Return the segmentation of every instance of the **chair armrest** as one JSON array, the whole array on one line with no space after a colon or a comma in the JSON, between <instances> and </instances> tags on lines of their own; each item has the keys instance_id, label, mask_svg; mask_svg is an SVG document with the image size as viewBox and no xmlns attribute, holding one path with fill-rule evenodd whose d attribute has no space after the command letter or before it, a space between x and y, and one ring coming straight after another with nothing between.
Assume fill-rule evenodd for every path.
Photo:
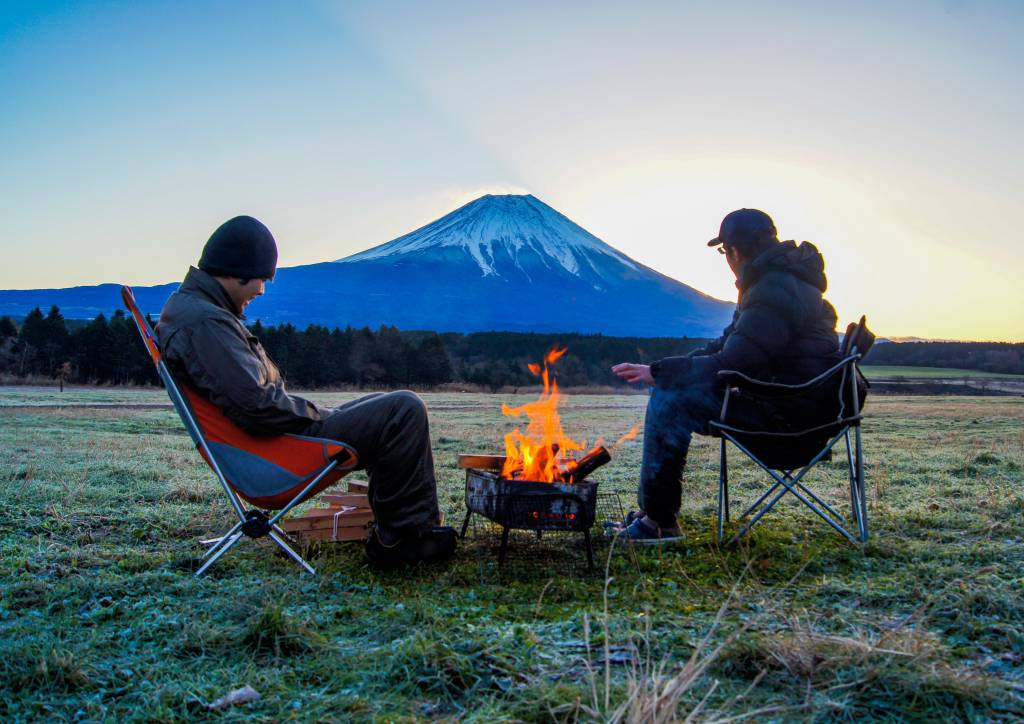
<instances>
[{"instance_id":1,"label":"chair armrest","mask_svg":"<svg viewBox=\"0 0 1024 724\"><path fill-rule=\"evenodd\" d=\"M718 372L718 379L723 385L740 389L765 398L776 398L796 396L812 389L824 383L843 370L846 366L854 363L861 358L859 354L854 354L845 358L832 367L807 382L794 385L758 380L736 370L722 370Z\"/></svg>"}]
</instances>

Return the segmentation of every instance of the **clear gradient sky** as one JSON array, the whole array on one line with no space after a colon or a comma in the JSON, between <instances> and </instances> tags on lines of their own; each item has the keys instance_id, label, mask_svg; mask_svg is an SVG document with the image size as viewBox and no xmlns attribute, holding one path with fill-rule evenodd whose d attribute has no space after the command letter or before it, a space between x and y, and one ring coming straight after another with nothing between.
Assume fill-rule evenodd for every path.
<instances>
[{"instance_id":1,"label":"clear gradient sky","mask_svg":"<svg viewBox=\"0 0 1024 724\"><path fill-rule=\"evenodd\" d=\"M0 288L37 288L117 281L144 284L179 280L217 224L239 212L258 216L275 232L284 266L341 258L408 232L484 192L531 192L629 256L714 296L735 299L731 276L718 255L704 246L727 211L747 205L772 213L783 238L812 239L826 255L831 297L844 323L863 312L881 335L1024 341L1024 91L1024 2L1002 2L516 2L16 2L0 2Z\"/></svg>"}]
</instances>

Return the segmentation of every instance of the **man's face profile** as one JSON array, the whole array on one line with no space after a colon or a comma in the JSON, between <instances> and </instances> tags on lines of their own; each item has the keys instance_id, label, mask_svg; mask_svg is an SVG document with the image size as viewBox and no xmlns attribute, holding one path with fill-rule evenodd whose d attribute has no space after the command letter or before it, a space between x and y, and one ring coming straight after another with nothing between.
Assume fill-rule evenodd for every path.
<instances>
[{"instance_id":1,"label":"man's face profile","mask_svg":"<svg viewBox=\"0 0 1024 724\"><path fill-rule=\"evenodd\" d=\"M240 313L244 312L247 305L254 299L264 294L266 279L252 279L246 280L235 278L217 277L217 279L224 288Z\"/></svg>"}]
</instances>

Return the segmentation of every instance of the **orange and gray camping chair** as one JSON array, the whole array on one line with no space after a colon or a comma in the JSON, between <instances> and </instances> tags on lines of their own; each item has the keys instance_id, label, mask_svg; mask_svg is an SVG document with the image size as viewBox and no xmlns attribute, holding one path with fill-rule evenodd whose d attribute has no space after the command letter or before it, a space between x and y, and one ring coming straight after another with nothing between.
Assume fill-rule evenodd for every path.
<instances>
[{"instance_id":1,"label":"orange and gray camping chair","mask_svg":"<svg viewBox=\"0 0 1024 724\"><path fill-rule=\"evenodd\" d=\"M337 441L290 434L257 437L249 434L229 420L220 409L195 389L174 379L162 357L153 329L138 307L130 286L122 288L122 299L130 312L149 354L177 412L200 453L219 480L239 521L222 537L203 542L211 545L195 575L200 576L222 556L244 537L256 538L269 537L309 573L316 572L288 543L286 533L278 524L295 506L315 495L355 468L358 462L355 450Z\"/></svg>"},{"instance_id":2,"label":"orange and gray camping chair","mask_svg":"<svg viewBox=\"0 0 1024 724\"><path fill-rule=\"evenodd\" d=\"M721 439L718 508L718 541L722 541L725 522L729 521L729 502L727 442L731 442L772 478L772 485L742 514L741 519L753 516L729 542L734 543L751 529L786 493L790 493L851 542L865 542L868 537L867 509L861 434L862 409L868 385L858 365L873 343L876 336L866 327L866 317L861 317L860 322L849 324L841 349L842 360L815 378L802 384L790 385L756 380L736 371L720 371L719 378L727 386L720 420L710 422L711 434ZM836 390L837 397L834 408L825 410L821 424L797 431L774 429L741 429L728 424L728 404L731 396L742 395L787 405L811 404L820 406L820 402L807 401L808 396L826 384ZM805 475L820 462L831 458L832 449L842 438L845 443L852 517L857 529L856 537L845 528L843 516L806 485Z\"/></svg>"}]
</instances>

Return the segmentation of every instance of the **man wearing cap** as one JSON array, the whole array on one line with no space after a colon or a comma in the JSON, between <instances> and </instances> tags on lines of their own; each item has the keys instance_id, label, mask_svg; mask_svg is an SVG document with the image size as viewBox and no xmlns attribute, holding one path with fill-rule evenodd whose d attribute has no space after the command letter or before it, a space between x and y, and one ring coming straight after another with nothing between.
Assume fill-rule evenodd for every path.
<instances>
[{"instance_id":1,"label":"man wearing cap","mask_svg":"<svg viewBox=\"0 0 1024 724\"><path fill-rule=\"evenodd\" d=\"M365 548L370 563L383 568L421 560L440 560L454 553L456 534L451 527L440 527L435 478L426 409L421 399L410 391L370 394L329 410L287 392L279 370L243 323L245 306L264 293L265 283L275 276L278 254L275 240L265 225L250 216L238 216L222 224L207 241L197 267L191 267L179 289L167 300L156 329L160 347L172 375L190 383L211 400L237 425L255 435L294 433L339 440L353 448L369 474L369 495L377 525Z\"/></svg>"},{"instance_id":2,"label":"man wearing cap","mask_svg":"<svg viewBox=\"0 0 1024 724\"><path fill-rule=\"evenodd\" d=\"M719 338L685 356L665 358L650 365L623 363L612 367L613 372L628 382L653 386L646 412L643 455L638 498L641 511L628 515L620 535L638 542L659 543L682 538L676 517L681 505L682 477L692 433L708 434L708 422L720 416L723 392L716 383L719 370L737 370L752 378L788 384L806 382L840 361L835 309L822 296L827 286L822 255L810 242L779 241L771 216L754 208L733 211L723 219L718 236L707 243L721 253L735 275L739 296L733 319ZM752 428L799 424L802 418L814 418L816 407L787 408L743 398L729 402L729 423ZM821 408L834 392L821 389Z\"/></svg>"}]
</instances>

